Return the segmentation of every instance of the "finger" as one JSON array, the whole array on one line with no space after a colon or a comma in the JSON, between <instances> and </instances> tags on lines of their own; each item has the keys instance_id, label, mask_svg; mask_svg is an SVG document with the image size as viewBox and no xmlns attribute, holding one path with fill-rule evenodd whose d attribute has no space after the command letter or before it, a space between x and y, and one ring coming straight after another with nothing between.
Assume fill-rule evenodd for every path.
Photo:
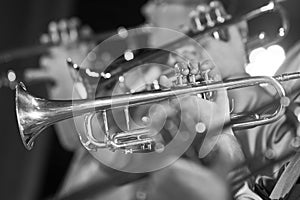
<instances>
[{"instance_id":1,"label":"finger","mask_svg":"<svg viewBox=\"0 0 300 200\"><path fill-rule=\"evenodd\" d=\"M163 137L163 135L157 132L157 134L156 132L154 137L153 137L155 141L154 151L156 151L158 153L164 152L163 151L165 147L166 143Z\"/></svg>"},{"instance_id":2,"label":"finger","mask_svg":"<svg viewBox=\"0 0 300 200\"><path fill-rule=\"evenodd\" d=\"M193 45L186 45L181 48L177 49L176 49L175 53L180 56L186 54L194 54L196 51L196 47Z\"/></svg>"},{"instance_id":3,"label":"finger","mask_svg":"<svg viewBox=\"0 0 300 200\"><path fill-rule=\"evenodd\" d=\"M144 76L145 82L147 84L151 84L159 78L159 77L162 73L162 71L160 67L158 66L151 66L143 76Z\"/></svg>"},{"instance_id":4,"label":"finger","mask_svg":"<svg viewBox=\"0 0 300 200\"><path fill-rule=\"evenodd\" d=\"M189 74L189 70L188 65L186 62L179 62L175 64L174 68L176 81L176 85L181 85L186 83L187 81L187 75Z\"/></svg>"},{"instance_id":5,"label":"finger","mask_svg":"<svg viewBox=\"0 0 300 200\"><path fill-rule=\"evenodd\" d=\"M159 131L160 130L164 127L165 124L168 117L172 117L175 116L176 112L177 111L166 102L163 103L154 105L149 109L149 117L151 122L149 126Z\"/></svg>"},{"instance_id":6,"label":"finger","mask_svg":"<svg viewBox=\"0 0 300 200\"><path fill-rule=\"evenodd\" d=\"M80 36L82 36L84 38L91 36L93 33L93 31L91 27L86 25L84 26L80 29Z\"/></svg>"},{"instance_id":7,"label":"finger","mask_svg":"<svg viewBox=\"0 0 300 200\"><path fill-rule=\"evenodd\" d=\"M199 71L200 67L200 63L196 60L191 60L189 63L190 73L193 75L197 75Z\"/></svg>"},{"instance_id":8,"label":"finger","mask_svg":"<svg viewBox=\"0 0 300 200\"><path fill-rule=\"evenodd\" d=\"M160 75L159 81L159 85L160 85L162 89L170 89L172 85L172 82L171 81L167 76L163 75L161 77Z\"/></svg>"},{"instance_id":9,"label":"finger","mask_svg":"<svg viewBox=\"0 0 300 200\"><path fill-rule=\"evenodd\" d=\"M53 60L54 62L54 60L58 61L58 60L62 61L63 60L69 56L68 53L65 48L62 48L62 46L54 46L48 50L48 55L43 58L52 58Z\"/></svg>"},{"instance_id":10,"label":"finger","mask_svg":"<svg viewBox=\"0 0 300 200\"><path fill-rule=\"evenodd\" d=\"M169 60L169 64L172 65L173 65L178 62L186 62L188 60L196 59L197 55L197 52L194 46L192 45L187 45L181 48L177 49L176 50L173 54L172 53Z\"/></svg>"},{"instance_id":11,"label":"finger","mask_svg":"<svg viewBox=\"0 0 300 200\"><path fill-rule=\"evenodd\" d=\"M204 71L211 70L215 68L215 66L212 61L208 60L204 60L200 65L200 71Z\"/></svg>"},{"instance_id":12,"label":"finger","mask_svg":"<svg viewBox=\"0 0 300 200\"><path fill-rule=\"evenodd\" d=\"M194 132L196 131L196 127L195 124L200 120L194 120L196 119L192 116L191 112L187 113L189 112L182 112L181 116L182 122L183 122L185 126L184 128L181 125L181 130L185 130L184 129L187 128L189 132Z\"/></svg>"},{"instance_id":13,"label":"finger","mask_svg":"<svg viewBox=\"0 0 300 200\"><path fill-rule=\"evenodd\" d=\"M190 52L191 51L185 51L181 53L183 54L179 55L182 57L186 60L196 60L197 58L197 53L195 49L194 51Z\"/></svg>"},{"instance_id":14,"label":"finger","mask_svg":"<svg viewBox=\"0 0 300 200\"><path fill-rule=\"evenodd\" d=\"M175 70L181 74L181 75L186 76L190 73L190 70L187 63L185 62L179 62L175 64Z\"/></svg>"},{"instance_id":15,"label":"finger","mask_svg":"<svg viewBox=\"0 0 300 200\"><path fill-rule=\"evenodd\" d=\"M229 122L230 116L228 95L227 94L227 90L225 89L220 89L222 90L218 90L215 95L215 102L217 107L216 112L219 113L220 113L219 119L214 121L220 125L224 125L225 123Z\"/></svg>"},{"instance_id":16,"label":"finger","mask_svg":"<svg viewBox=\"0 0 300 200\"><path fill-rule=\"evenodd\" d=\"M164 145L168 143L175 137L178 132L178 128L177 126L179 123L179 118L178 120L175 113L176 111L172 108L165 104L160 104L164 107L162 108L156 108L159 109L154 112L156 112L155 119L151 121L150 128L154 134L158 134L154 137L156 137L156 141ZM163 117L157 117L157 115L161 115ZM153 113L151 118L153 119Z\"/></svg>"},{"instance_id":17,"label":"finger","mask_svg":"<svg viewBox=\"0 0 300 200\"><path fill-rule=\"evenodd\" d=\"M52 60L51 56L44 56L39 60L39 64L42 68L46 69L44 68L52 67L53 65L53 58ZM52 49L51 50L52 52Z\"/></svg>"},{"instance_id":18,"label":"finger","mask_svg":"<svg viewBox=\"0 0 300 200\"><path fill-rule=\"evenodd\" d=\"M32 81L48 79L52 79L49 74L47 70L43 69L28 69L24 71L24 77L25 81Z\"/></svg>"},{"instance_id":19,"label":"finger","mask_svg":"<svg viewBox=\"0 0 300 200\"><path fill-rule=\"evenodd\" d=\"M144 76L140 70L139 68L138 70L130 72L125 75L125 84L128 89L129 87L130 92L133 93L137 92L142 91L145 89L146 85L145 81Z\"/></svg>"},{"instance_id":20,"label":"finger","mask_svg":"<svg viewBox=\"0 0 300 200\"><path fill-rule=\"evenodd\" d=\"M43 44L48 44L51 40L48 34L42 34L40 38L40 42Z\"/></svg>"},{"instance_id":21,"label":"finger","mask_svg":"<svg viewBox=\"0 0 300 200\"><path fill-rule=\"evenodd\" d=\"M183 113L188 113L195 121L199 121L201 118L201 113L204 112L210 112L210 110L208 110L211 106L212 102L205 100L196 96L187 96L185 97L177 98L177 100L173 100L172 103L173 107L175 107Z\"/></svg>"},{"instance_id":22,"label":"finger","mask_svg":"<svg viewBox=\"0 0 300 200\"><path fill-rule=\"evenodd\" d=\"M228 98L226 89L220 89L216 94L215 99L215 103L220 106L224 105L227 106L228 104Z\"/></svg>"},{"instance_id":23,"label":"finger","mask_svg":"<svg viewBox=\"0 0 300 200\"><path fill-rule=\"evenodd\" d=\"M61 40L62 43L66 44L70 42L70 39L67 28L67 21L64 19L63 19L59 21L58 24L58 30Z\"/></svg>"},{"instance_id":24,"label":"finger","mask_svg":"<svg viewBox=\"0 0 300 200\"><path fill-rule=\"evenodd\" d=\"M74 17L75 18L71 18L67 24L68 26L70 39L71 41L75 41L78 40L79 36L78 31L78 29L80 25L80 21L79 19Z\"/></svg>"},{"instance_id":25,"label":"finger","mask_svg":"<svg viewBox=\"0 0 300 200\"><path fill-rule=\"evenodd\" d=\"M58 27L57 23L52 21L51 23L50 21L48 28L51 42L54 43L58 43L59 41L59 37L60 39L58 32Z\"/></svg>"},{"instance_id":26,"label":"finger","mask_svg":"<svg viewBox=\"0 0 300 200\"><path fill-rule=\"evenodd\" d=\"M176 120L170 118L168 119L167 120L165 124L165 129L169 132L173 139L178 132L178 123L180 123Z\"/></svg>"},{"instance_id":27,"label":"finger","mask_svg":"<svg viewBox=\"0 0 300 200\"><path fill-rule=\"evenodd\" d=\"M222 77L220 72L218 68L214 68L208 72L208 74L209 78L216 82L221 81L222 81Z\"/></svg>"}]
</instances>

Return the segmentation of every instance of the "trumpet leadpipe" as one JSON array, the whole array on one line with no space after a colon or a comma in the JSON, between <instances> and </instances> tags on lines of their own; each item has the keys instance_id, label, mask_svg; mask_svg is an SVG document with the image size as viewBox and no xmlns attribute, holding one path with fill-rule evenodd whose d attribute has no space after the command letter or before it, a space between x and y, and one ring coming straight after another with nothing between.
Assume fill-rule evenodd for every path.
<instances>
[{"instance_id":1,"label":"trumpet leadpipe","mask_svg":"<svg viewBox=\"0 0 300 200\"><path fill-rule=\"evenodd\" d=\"M112 109L136 106L146 104L150 104L171 98L181 97L185 95L197 94L202 93L221 90L229 90L264 84L271 84L275 89L279 97L285 97L285 91L279 81L285 81L300 78L300 73L296 72L291 74L286 74L274 77L266 77L262 76L242 78L229 80L222 82L216 82L205 84L184 86L170 90L157 90L130 94L118 95L110 97L102 97L94 99L84 100L68 100L64 101L60 100L48 100L35 97L29 94L25 89L24 85L20 84L16 86L16 113L20 132L23 142L27 149L31 149L35 138L46 128L58 122L74 117L90 113ZM275 121L284 114L284 105L281 104L275 113L261 119L256 119L252 121L238 122L232 125L233 128L239 129L266 124Z\"/></svg>"}]
</instances>

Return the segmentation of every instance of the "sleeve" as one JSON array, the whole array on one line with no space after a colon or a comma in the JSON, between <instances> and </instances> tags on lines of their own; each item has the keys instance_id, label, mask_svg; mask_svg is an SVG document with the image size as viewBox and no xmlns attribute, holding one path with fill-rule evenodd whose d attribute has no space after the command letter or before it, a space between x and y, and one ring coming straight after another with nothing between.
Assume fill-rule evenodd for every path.
<instances>
[{"instance_id":1,"label":"sleeve","mask_svg":"<svg viewBox=\"0 0 300 200\"><path fill-rule=\"evenodd\" d=\"M254 169L266 162L267 158L263 156L267 150L271 150L276 156L280 156L287 151L291 140L296 136L296 126L289 115L285 115L279 120L273 123L262 126L256 127L252 129L244 130L235 132L236 136L241 144L246 157L248 159L252 157L258 157L258 159L249 166L250 170ZM255 107L258 107L268 100L272 99L272 95L262 91L262 88L258 88L256 87L250 92L243 91L239 96L239 101L243 102L244 109L251 109ZM276 74L280 74L290 72L294 72L299 71L300 65L300 42L295 47L288 52L286 60L283 64L279 69ZM300 83L299 80L284 82L283 85L285 89L288 94L294 90ZM275 177L283 163L265 171L261 174L266 176ZM259 91L256 94L255 90ZM252 98L248 98L249 95Z\"/></svg>"}]
</instances>

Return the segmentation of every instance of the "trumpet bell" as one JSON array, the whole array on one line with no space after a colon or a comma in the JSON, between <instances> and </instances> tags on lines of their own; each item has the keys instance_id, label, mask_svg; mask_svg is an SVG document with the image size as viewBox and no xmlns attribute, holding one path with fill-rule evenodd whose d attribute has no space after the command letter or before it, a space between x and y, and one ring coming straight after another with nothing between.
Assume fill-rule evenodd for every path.
<instances>
[{"instance_id":1,"label":"trumpet bell","mask_svg":"<svg viewBox=\"0 0 300 200\"><path fill-rule=\"evenodd\" d=\"M33 148L34 140L42 131L44 127L40 125L44 122L38 121L37 116L39 116L39 112L32 112L33 108L34 110L38 109L37 107L33 107L33 102L37 103L36 99L27 92L25 87L23 83L16 85L16 95L15 99L16 105L16 112L19 130L21 137L23 143L26 148L26 149L30 150ZM30 117L28 113L32 113L30 115Z\"/></svg>"},{"instance_id":2,"label":"trumpet bell","mask_svg":"<svg viewBox=\"0 0 300 200\"><path fill-rule=\"evenodd\" d=\"M198 84L187 87L180 87L173 90L160 90L151 92L139 93L135 93L128 95L121 95L117 96L96 98L95 100L55 101L51 101L35 97L29 94L23 84L16 85L16 111L20 133L24 145L28 150L32 149L34 141L43 130L49 126L66 119L86 114L89 120L85 121L90 122L94 113L101 112L106 117L106 109L126 108L133 106L158 102L176 96L181 96L189 94L199 94L217 91L223 89L229 90L258 85L263 84L268 84L274 87L277 92L279 98L281 99L286 97L284 89L280 83L286 81L300 78L300 73L296 72L272 77L250 77L228 80L225 82L216 82L205 84ZM102 148L109 148L115 150L125 150L125 153L130 153L148 151L155 143L154 139L148 133L147 129L137 130L129 130L123 133L111 134L108 127L108 121L104 116L105 133L105 141L96 140L91 127L88 123L86 137L87 139L85 147L92 145L95 150ZM242 129L271 123L281 118L287 105L280 103L279 107L274 113L261 116L249 121L238 121L232 124L232 129ZM231 116L231 120L239 119L240 116Z\"/></svg>"}]
</instances>

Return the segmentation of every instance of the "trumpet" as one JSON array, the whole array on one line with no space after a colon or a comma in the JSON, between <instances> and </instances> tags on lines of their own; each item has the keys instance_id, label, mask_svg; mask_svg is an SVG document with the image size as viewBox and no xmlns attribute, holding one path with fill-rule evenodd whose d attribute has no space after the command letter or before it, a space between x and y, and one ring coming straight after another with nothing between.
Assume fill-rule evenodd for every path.
<instances>
[{"instance_id":1,"label":"trumpet","mask_svg":"<svg viewBox=\"0 0 300 200\"><path fill-rule=\"evenodd\" d=\"M69 44L53 43L49 42L51 43L32 45L34 46L28 46L10 50L6 51L0 53L0 64L3 63L7 63L17 59L27 58L28 57L41 55L46 53L50 50L49 49L55 46L64 45L71 45ZM76 42L79 43L87 43L94 42L98 43L103 41L108 38L114 35L119 35L121 39L125 39L127 37L126 35L127 31L128 30L123 27L119 27L117 31L116 30L104 32L99 33L90 35L79 35L79 37ZM141 36L141 37L147 34L147 32L140 32L135 36Z\"/></svg>"},{"instance_id":2,"label":"trumpet","mask_svg":"<svg viewBox=\"0 0 300 200\"><path fill-rule=\"evenodd\" d=\"M24 145L28 150L32 149L35 140L44 129L56 123L73 117L84 116L86 123L85 141L80 137L83 145L89 150L95 150L103 148L107 148L114 151L118 150L125 153L135 153L151 151L155 142L154 138L150 135L147 127L131 130L129 129L123 132L115 133L111 133L106 115L106 111L118 108L127 109L130 107L147 104L151 104L172 98L187 95L215 92L223 89L230 90L265 84L271 85L276 91L279 98L282 99L287 98L281 82L300 78L300 72L295 72L272 77L262 76L234 79L221 82L213 82L205 84L200 81L195 81L183 84L180 76L179 76L173 89L164 90L160 89L152 91L96 98L95 100L70 100L62 101L48 100L35 97L27 92L25 86L21 83L16 86L16 94L15 98L16 108L16 113L20 134ZM231 114L232 126L233 129L242 129L249 128L274 122L284 115L285 108L287 104L280 100L280 104L274 113L264 114L255 114L247 120L242 120L244 115L236 114ZM105 128L104 135L105 140L97 140L94 136L91 126L92 119L95 114L101 112Z\"/></svg>"},{"instance_id":3,"label":"trumpet","mask_svg":"<svg viewBox=\"0 0 300 200\"><path fill-rule=\"evenodd\" d=\"M128 71L137 66L157 60L171 53L170 52L182 46L188 40L191 38L197 42L208 35L212 35L215 39L228 39L224 31L229 26L245 21L247 22L254 19L269 13L278 13L281 19L281 27L278 29L275 37L271 38L262 32L256 36L245 41L245 48L247 52L259 47L264 47L269 46L278 42L286 36L290 26L286 12L282 6L277 1L271 0L269 3L261 7L251 11L241 16L234 18L226 12L221 3L217 1L212 1L208 7L199 6L196 11L191 13L190 19L191 27L189 31L185 33L185 36L158 48L145 51L131 51L134 55L134 59L128 61L126 58L122 57L116 60L110 65L106 69L104 72L99 73L101 86L108 88L116 82L118 78ZM170 51L164 51L163 49L168 49Z\"/></svg>"},{"instance_id":4,"label":"trumpet","mask_svg":"<svg viewBox=\"0 0 300 200\"><path fill-rule=\"evenodd\" d=\"M133 68L140 65L163 57L170 52L163 51L159 49L165 49L174 50L184 43L188 38L192 38L198 40L209 34L213 35L216 38L226 40L226 31L223 30L228 26L244 21L249 21L268 13L279 13L282 22L281 26L278 30L275 37L271 38L264 33L261 33L255 37L252 38L245 41L245 49L249 52L253 49L258 47L271 45L279 41L286 36L289 29L289 22L285 10L275 1L271 1L266 5L251 11L239 17L233 18L228 14L226 12L221 3L217 1L213 1L207 6L199 5L195 11L191 13L190 20L190 29L184 34L189 37L180 38L172 42L157 49L152 49L145 51L133 51L134 59L129 61L122 57L116 60L102 72L94 71L100 78L101 87L108 89L118 81L119 77ZM0 53L0 63L8 62L14 59L45 53L48 49L56 45L63 45L55 43L55 44L49 43L51 44L45 44L23 48L2 53ZM117 33L120 39L126 39L129 35L127 29L121 28L117 31L112 31L79 38L77 42L97 42L102 41ZM7 81L7 77L0 77L0 83L0 87L5 86L14 86L18 83L15 81ZM149 34L147 27L145 24L144 28L139 28L138 31L134 31L134 37Z\"/></svg>"},{"instance_id":5,"label":"trumpet","mask_svg":"<svg viewBox=\"0 0 300 200\"><path fill-rule=\"evenodd\" d=\"M271 39L266 36L265 37L265 33L261 33L259 37L256 37L252 40L248 41L246 45L246 49L250 50L256 48L254 47L269 45L277 42L285 36L289 29L289 25L286 14L284 10L275 0L271 0L269 4L263 6L244 15L233 19L231 15L227 14L221 3L217 1L212 1L207 7L199 5L197 11L190 15L190 20L191 26L186 33L187 36L197 39L202 36L208 33L216 32L221 29L245 20L246 21L251 20L264 14L271 13L269 12L277 13L281 16L282 26L279 30L275 38ZM51 47L59 45L65 45L58 43L46 43L48 44L43 44L26 47L15 49L0 53L0 63L4 63L9 62L15 59L26 58L26 57L40 55L47 52ZM101 33L90 35L89 36L85 35L78 38L77 42L99 42L103 41L113 35L118 34L122 38L128 37L127 33L127 29L122 27L117 31L109 31ZM149 34L146 30L145 32L136 32L136 34L141 35ZM173 42L169 45L173 45L179 42L180 40ZM149 25L143 25L138 28L146 27ZM133 29L138 27L132 27L128 29ZM220 37L217 33L218 37Z\"/></svg>"}]
</instances>

